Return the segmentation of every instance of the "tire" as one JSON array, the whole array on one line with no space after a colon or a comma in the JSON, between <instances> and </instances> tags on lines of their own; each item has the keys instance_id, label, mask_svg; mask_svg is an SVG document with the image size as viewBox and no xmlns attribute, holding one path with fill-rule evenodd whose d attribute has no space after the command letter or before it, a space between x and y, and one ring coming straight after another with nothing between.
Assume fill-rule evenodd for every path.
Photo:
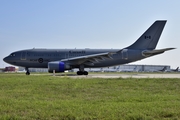
<instances>
[{"instance_id":1,"label":"tire","mask_svg":"<svg viewBox=\"0 0 180 120\"><path fill-rule=\"evenodd\" d=\"M81 71L77 71L77 75L83 75L83 72Z\"/></svg>"},{"instance_id":2,"label":"tire","mask_svg":"<svg viewBox=\"0 0 180 120\"><path fill-rule=\"evenodd\" d=\"M86 71L83 72L84 75L88 75L88 72Z\"/></svg>"}]
</instances>

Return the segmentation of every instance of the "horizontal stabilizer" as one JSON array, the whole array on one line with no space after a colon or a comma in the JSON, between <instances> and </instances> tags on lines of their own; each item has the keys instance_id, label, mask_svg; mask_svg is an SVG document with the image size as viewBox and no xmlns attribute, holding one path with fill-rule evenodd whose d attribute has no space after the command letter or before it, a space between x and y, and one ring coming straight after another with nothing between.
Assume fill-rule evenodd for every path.
<instances>
[{"instance_id":1,"label":"horizontal stabilizer","mask_svg":"<svg viewBox=\"0 0 180 120\"><path fill-rule=\"evenodd\" d=\"M166 51L171 50L176 48L164 48L166 49L162 49L152 50L146 50L142 52L142 55L146 57L148 57L154 55L160 54L165 52Z\"/></svg>"}]
</instances>

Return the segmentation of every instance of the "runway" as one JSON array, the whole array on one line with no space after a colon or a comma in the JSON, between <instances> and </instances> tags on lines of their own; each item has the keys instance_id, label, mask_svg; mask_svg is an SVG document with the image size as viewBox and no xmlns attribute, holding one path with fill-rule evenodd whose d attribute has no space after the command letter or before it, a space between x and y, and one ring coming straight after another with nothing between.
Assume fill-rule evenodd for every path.
<instances>
[{"instance_id":1,"label":"runway","mask_svg":"<svg viewBox=\"0 0 180 120\"><path fill-rule=\"evenodd\" d=\"M102 78L120 78L118 77L125 78L180 78L180 74L138 74L134 73L136 74L109 74L105 75L107 74L103 75L104 74L100 75L101 74L97 75L92 75L92 77L94 77L99 78L97 77Z\"/></svg>"},{"instance_id":2,"label":"runway","mask_svg":"<svg viewBox=\"0 0 180 120\"><path fill-rule=\"evenodd\" d=\"M178 73L118 73L120 74L116 73L89 73L89 75L85 76L87 75L83 75L69 74L63 74L59 75L59 74L55 76L67 76L73 78L180 78L180 74Z\"/></svg>"}]
</instances>

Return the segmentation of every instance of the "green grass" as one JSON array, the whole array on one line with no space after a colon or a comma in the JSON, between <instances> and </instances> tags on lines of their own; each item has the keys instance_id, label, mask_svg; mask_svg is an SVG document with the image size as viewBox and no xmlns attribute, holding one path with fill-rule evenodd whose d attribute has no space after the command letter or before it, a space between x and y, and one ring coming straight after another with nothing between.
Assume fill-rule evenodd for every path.
<instances>
[{"instance_id":1,"label":"green grass","mask_svg":"<svg viewBox=\"0 0 180 120\"><path fill-rule=\"evenodd\" d=\"M62 119L69 120L78 119L76 120L83 119L87 120L92 119L104 119L102 120L111 119L140 120L165 119L165 120L169 119L176 120L180 119L180 79L172 79L156 78L152 79L148 78L143 79L129 78L125 79L121 78L114 79L86 78L77 78L77 79L66 77L55 77L48 75L33 75L27 76L23 74L0 74L0 119L24 119L57 120Z\"/></svg>"}]
</instances>

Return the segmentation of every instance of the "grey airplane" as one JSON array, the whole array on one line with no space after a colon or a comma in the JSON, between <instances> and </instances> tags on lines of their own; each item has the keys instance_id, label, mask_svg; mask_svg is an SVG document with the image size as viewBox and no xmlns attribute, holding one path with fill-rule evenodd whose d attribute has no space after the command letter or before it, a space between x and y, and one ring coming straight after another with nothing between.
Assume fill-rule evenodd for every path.
<instances>
[{"instance_id":1,"label":"grey airplane","mask_svg":"<svg viewBox=\"0 0 180 120\"><path fill-rule=\"evenodd\" d=\"M156 55L163 53L166 51L171 50L176 48L155 49L160 37L166 23L166 20L158 20L153 23L133 44L129 46L122 49L30 49L18 51L12 53L8 56L3 59L6 62L13 65L18 66L25 67L26 71L26 75L30 75L29 69L27 68L47 68L50 73L54 72L58 73L59 72L63 72L67 70L70 70L74 68L78 68L79 70L76 75L88 75L88 72L83 69L88 68L92 68L107 67L119 65L128 63L136 61Z\"/></svg>"}]
</instances>

